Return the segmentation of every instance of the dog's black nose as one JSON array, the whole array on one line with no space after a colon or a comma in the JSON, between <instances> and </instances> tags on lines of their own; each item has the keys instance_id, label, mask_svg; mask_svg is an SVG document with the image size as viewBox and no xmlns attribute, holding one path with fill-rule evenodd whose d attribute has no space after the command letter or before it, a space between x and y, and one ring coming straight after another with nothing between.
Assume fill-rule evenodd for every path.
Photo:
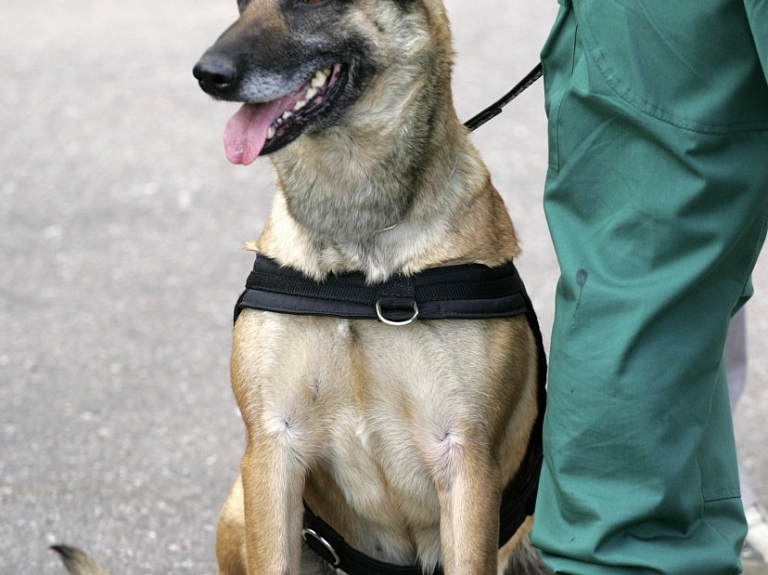
<instances>
[{"instance_id":1,"label":"dog's black nose","mask_svg":"<svg viewBox=\"0 0 768 575\"><path fill-rule=\"evenodd\" d=\"M198 80L203 90L212 95L221 95L232 89L237 80L238 73L236 64L230 59L219 55L211 54L205 54L195 66L193 70L194 77Z\"/></svg>"}]
</instances>

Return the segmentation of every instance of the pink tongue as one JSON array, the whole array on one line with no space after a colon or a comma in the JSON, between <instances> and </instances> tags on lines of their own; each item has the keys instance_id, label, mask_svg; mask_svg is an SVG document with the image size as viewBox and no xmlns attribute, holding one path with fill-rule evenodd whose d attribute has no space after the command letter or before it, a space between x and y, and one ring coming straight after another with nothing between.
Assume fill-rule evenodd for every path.
<instances>
[{"instance_id":1,"label":"pink tongue","mask_svg":"<svg viewBox=\"0 0 768 575\"><path fill-rule=\"evenodd\" d=\"M229 161L235 164L249 165L259 156L265 144L269 127L280 112L283 99L263 104L244 104L229 121L226 127L224 138L225 151Z\"/></svg>"}]
</instances>

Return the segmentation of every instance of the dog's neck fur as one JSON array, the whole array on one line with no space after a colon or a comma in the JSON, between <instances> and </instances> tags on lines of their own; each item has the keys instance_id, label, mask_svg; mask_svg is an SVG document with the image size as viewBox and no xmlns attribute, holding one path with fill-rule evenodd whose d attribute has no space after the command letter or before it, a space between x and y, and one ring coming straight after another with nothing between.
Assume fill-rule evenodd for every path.
<instances>
[{"instance_id":1,"label":"dog's neck fur","mask_svg":"<svg viewBox=\"0 0 768 575\"><path fill-rule=\"evenodd\" d=\"M337 127L303 137L273 158L280 188L262 236L255 245L256 250L320 280L331 272L362 271L370 281L382 281L396 272L415 273L424 268L448 264L475 262L498 265L518 254L517 239L500 196L492 186L488 172L471 143L453 108L449 80L433 78L419 69L409 78L400 70L382 76L349 112L346 120ZM493 225L477 225L474 221L493 221ZM404 119L392 126L392 118Z\"/></svg>"}]
</instances>

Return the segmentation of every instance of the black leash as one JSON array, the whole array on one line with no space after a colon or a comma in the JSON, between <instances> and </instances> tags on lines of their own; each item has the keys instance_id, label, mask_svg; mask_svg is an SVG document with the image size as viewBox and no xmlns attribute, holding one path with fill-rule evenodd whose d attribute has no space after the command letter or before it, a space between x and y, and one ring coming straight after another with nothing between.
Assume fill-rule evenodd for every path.
<instances>
[{"instance_id":1,"label":"black leash","mask_svg":"<svg viewBox=\"0 0 768 575\"><path fill-rule=\"evenodd\" d=\"M516 98L536 82L543 74L542 64L540 63L530 72L510 91L499 100L467 121L465 125L472 132L501 113L504 107Z\"/></svg>"}]
</instances>

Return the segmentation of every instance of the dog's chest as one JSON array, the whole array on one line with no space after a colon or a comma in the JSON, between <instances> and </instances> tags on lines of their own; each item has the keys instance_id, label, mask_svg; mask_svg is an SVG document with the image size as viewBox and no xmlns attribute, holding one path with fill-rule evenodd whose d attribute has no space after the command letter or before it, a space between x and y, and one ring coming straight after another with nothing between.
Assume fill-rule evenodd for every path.
<instances>
[{"instance_id":1,"label":"dog's chest","mask_svg":"<svg viewBox=\"0 0 768 575\"><path fill-rule=\"evenodd\" d=\"M354 512L373 521L429 525L438 520L439 512L434 483L444 461L450 460L454 444L474 432L473 427L488 427L488 411L498 406L488 404L487 397L493 397L493 378L482 375L489 369L482 330L475 322L418 322L408 327L392 327L368 320L353 321L245 311L238 324L233 353L233 385L248 426L264 435L258 439L277 442L289 449L310 469L320 462L342 497L354 506Z\"/></svg>"}]
</instances>

